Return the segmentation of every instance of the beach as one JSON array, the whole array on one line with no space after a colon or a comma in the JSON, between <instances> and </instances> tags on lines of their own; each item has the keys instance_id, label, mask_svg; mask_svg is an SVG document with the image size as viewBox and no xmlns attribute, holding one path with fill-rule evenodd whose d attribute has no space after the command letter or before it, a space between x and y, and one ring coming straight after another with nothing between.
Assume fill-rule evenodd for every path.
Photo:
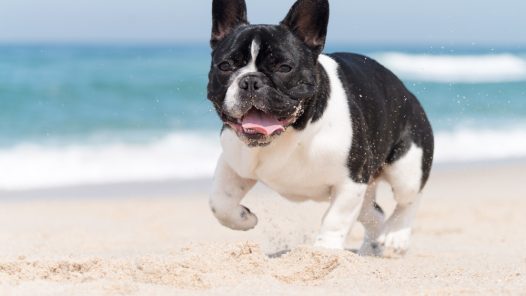
<instances>
[{"instance_id":1,"label":"beach","mask_svg":"<svg viewBox=\"0 0 526 296\"><path fill-rule=\"evenodd\" d=\"M214 168L221 151L219 140L220 121L206 95L211 50L204 44L131 45L0 45L0 66L7 74L0 80L1 100L0 117L0 295L93 295L258 295L439 294L526 294L526 191L524 187L526 179L526 51L519 47L488 48L472 46L463 49L436 47L370 45L357 49L354 44L328 45L327 52L352 50L369 56L391 69L419 99L432 122L435 138L435 166L418 212L411 249L404 258L361 257L352 252L360 245L364 230L356 223L345 251L320 250L311 247L327 204L311 202L300 204L288 202L263 186L256 186L243 203L258 215L259 223L253 231L237 232L223 227L213 218L207 199ZM390 189L380 185L379 202L387 213L393 209Z\"/></svg>"},{"instance_id":2,"label":"beach","mask_svg":"<svg viewBox=\"0 0 526 296\"><path fill-rule=\"evenodd\" d=\"M349 251L334 251L312 248L311 244L327 204L310 202L299 204L288 202L262 186L255 187L243 203L259 216L259 225L250 232L236 232L223 227L215 220L208 207L206 193L211 180L116 185L10 192L0 192L0 295L56 295L339 295L360 294L393 295L526 294L526 189L526 164L523 160L497 163L442 166L433 172L416 219L411 248L405 257L361 257L351 251L359 246L363 233L360 225L356 224L348 240ZM380 186L379 203L389 212L393 205L388 186Z\"/></svg>"},{"instance_id":3,"label":"beach","mask_svg":"<svg viewBox=\"0 0 526 296\"><path fill-rule=\"evenodd\" d=\"M526 295L526 36L523 32L526 1L482 2L475 6L458 0L413 3L329 1L322 0L296 1L213 1L200 5L179 1L80 1L25 1L0 0L0 296L141 295L489 295ZM223 128L236 118L247 133L257 132L269 135L288 127L299 133L318 133L316 143L298 152L320 160L317 170L336 159L349 159L347 166L353 167L354 159L369 158L368 167L380 158L398 159L408 136L414 142L400 166L390 174L392 180L403 178L401 171L420 174L404 168L420 157L417 146L429 152L430 131L421 132L424 116L432 125L433 168L416 216L410 248L404 256L388 253L378 257L357 255L364 236L363 226L356 222L342 251L312 247L329 203L288 201L262 184L257 184L241 203L258 216L258 226L244 233L223 227L214 216L208 202L216 166L228 143L220 140ZM372 148L366 153L319 155L318 145L343 145ZM377 204L389 215L396 206L388 184L379 183ZM332 181L317 187L286 169L281 174L305 188L329 189L334 194ZM342 226L344 205L336 209L325 224ZM317 132L320 118L328 117L327 132ZM328 238L343 237L331 227L324 227ZM388 156L375 153L387 144L393 146ZM280 181L281 176L273 175L263 180ZM415 95L426 114L412 102ZM282 153L276 161L287 161L287 155ZM399 186L400 192L408 191L412 186ZM221 205L214 204L214 212L221 213ZM411 96L389 72L398 77ZM280 190L292 195L299 190ZM362 135L379 138L372 142ZM382 107L379 100L390 101Z\"/></svg>"}]
</instances>

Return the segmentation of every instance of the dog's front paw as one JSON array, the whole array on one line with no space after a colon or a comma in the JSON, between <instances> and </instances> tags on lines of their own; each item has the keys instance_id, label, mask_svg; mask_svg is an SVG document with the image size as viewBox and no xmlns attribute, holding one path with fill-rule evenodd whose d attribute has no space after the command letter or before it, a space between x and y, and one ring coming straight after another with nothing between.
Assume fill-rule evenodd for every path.
<instances>
[{"instance_id":1,"label":"dog's front paw","mask_svg":"<svg viewBox=\"0 0 526 296\"><path fill-rule=\"evenodd\" d=\"M258 221L258 217L249 210L246 206L239 205L235 208L227 211L223 210L219 211L219 210L213 207L212 208L213 213L221 224L231 229L235 230L246 231L252 229L257 225Z\"/></svg>"},{"instance_id":2,"label":"dog's front paw","mask_svg":"<svg viewBox=\"0 0 526 296\"><path fill-rule=\"evenodd\" d=\"M385 255L392 255L390 254L399 255L404 255L407 251L409 247L410 243L411 233L411 228L403 228L403 229L392 231L385 231L378 237L378 242L382 248L383 247Z\"/></svg>"}]
</instances>

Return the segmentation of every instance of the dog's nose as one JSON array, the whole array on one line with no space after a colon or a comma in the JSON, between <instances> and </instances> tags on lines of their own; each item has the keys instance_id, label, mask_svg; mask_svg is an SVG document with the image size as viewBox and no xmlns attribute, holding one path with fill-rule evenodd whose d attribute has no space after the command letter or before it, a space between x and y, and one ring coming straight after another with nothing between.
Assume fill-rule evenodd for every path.
<instances>
[{"instance_id":1,"label":"dog's nose","mask_svg":"<svg viewBox=\"0 0 526 296\"><path fill-rule=\"evenodd\" d=\"M264 82L263 82L262 78L257 75L247 75L240 79L239 83L239 87L243 90L250 92L255 92L257 91L264 86Z\"/></svg>"}]
</instances>

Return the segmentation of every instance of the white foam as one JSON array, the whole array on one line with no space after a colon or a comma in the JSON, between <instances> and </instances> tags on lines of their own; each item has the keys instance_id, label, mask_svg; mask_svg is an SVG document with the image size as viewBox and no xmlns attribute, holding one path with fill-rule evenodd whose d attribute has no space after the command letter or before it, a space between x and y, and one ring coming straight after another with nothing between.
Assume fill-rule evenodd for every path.
<instances>
[{"instance_id":1,"label":"white foam","mask_svg":"<svg viewBox=\"0 0 526 296\"><path fill-rule=\"evenodd\" d=\"M461 162L484 161L526 157L526 128L515 127L507 129L503 128L498 130L482 130L460 129L450 132L438 132L435 136L436 149L435 156L436 163L456 163Z\"/></svg>"},{"instance_id":2,"label":"white foam","mask_svg":"<svg viewBox=\"0 0 526 296\"><path fill-rule=\"evenodd\" d=\"M453 82L474 83L502 82L521 81L526 81L526 59L516 55L510 54L478 55L443 55L409 54L392 52L373 55L377 60L404 80L423 81L455 83Z\"/></svg>"},{"instance_id":3,"label":"white foam","mask_svg":"<svg viewBox=\"0 0 526 296\"><path fill-rule=\"evenodd\" d=\"M99 184L116 182L162 180L167 179L190 179L211 176L220 153L219 138L217 133L200 135L196 134L183 133L170 135L160 140L146 144L133 144L112 143L94 146L74 145L55 147L49 147L30 144L20 145L10 149L0 151L0 189L7 190L14 190L92 184Z\"/></svg>"},{"instance_id":4,"label":"white foam","mask_svg":"<svg viewBox=\"0 0 526 296\"><path fill-rule=\"evenodd\" d=\"M111 143L100 145L75 145L51 147L32 144L19 145L13 148L0 150L0 190L19 190L78 185L141 181L151 181L171 179L211 178L221 150L217 133L207 134L174 133L154 142L143 144L133 144ZM442 131L436 133L435 163L459 163L477 161L502 160L519 157L526 157L526 127L491 130L458 129L454 131Z\"/></svg>"}]
</instances>

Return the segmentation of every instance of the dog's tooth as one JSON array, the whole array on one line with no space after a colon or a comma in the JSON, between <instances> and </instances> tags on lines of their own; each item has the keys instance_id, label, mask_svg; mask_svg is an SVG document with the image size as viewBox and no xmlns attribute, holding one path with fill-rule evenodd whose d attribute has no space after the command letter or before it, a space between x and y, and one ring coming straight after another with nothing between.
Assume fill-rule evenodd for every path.
<instances>
[{"instance_id":1,"label":"dog's tooth","mask_svg":"<svg viewBox=\"0 0 526 296\"><path fill-rule=\"evenodd\" d=\"M250 128L251 129L245 129L245 133L253 135L259 133L255 130Z\"/></svg>"}]
</instances>

